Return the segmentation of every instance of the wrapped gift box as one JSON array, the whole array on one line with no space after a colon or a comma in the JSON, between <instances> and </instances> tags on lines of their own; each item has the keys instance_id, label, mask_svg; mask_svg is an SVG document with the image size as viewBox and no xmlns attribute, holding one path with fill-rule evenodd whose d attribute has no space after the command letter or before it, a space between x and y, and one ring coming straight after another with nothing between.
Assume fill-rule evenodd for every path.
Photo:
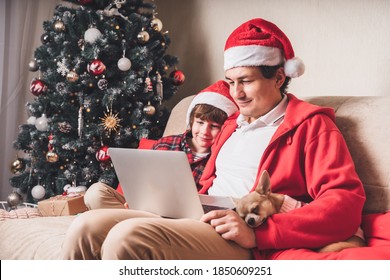
<instances>
[{"instance_id":1,"label":"wrapped gift box","mask_svg":"<svg viewBox=\"0 0 390 280\"><path fill-rule=\"evenodd\" d=\"M74 215L85 211L88 209L84 203L84 193L76 193L78 194L62 195L58 195L42 201L38 201L38 208L42 215L43 216L61 216Z\"/></svg>"}]
</instances>

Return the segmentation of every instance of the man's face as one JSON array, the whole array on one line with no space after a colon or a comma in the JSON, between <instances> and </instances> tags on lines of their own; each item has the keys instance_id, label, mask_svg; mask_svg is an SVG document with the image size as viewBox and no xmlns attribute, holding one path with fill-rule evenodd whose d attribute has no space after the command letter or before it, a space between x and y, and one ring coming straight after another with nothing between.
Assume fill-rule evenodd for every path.
<instances>
[{"instance_id":1,"label":"man's face","mask_svg":"<svg viewBox=\"0 0 390 280\"><path fill-rule=\"evenodd\" d=\"M238 67L227 70L225 73L225 77L230 85L230 93L233 98L239 107L241 114L248 118L248 122L250 123L272 110L280 101L282 97L280 92L280 88L284 81L285 77L282 67L278 70L275 76L269 79L264 78L259 67Z\"/></svg>"}]
</instances>

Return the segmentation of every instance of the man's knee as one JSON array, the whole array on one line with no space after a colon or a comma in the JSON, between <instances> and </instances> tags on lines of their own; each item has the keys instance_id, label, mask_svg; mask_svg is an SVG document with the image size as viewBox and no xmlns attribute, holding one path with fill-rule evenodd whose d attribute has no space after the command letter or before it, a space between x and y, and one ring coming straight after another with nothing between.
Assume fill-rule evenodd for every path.
<instances>
[{"instance_id":1,"label":"man's knee","mask_svg":"<svg viewBox=\"0 0 390 280\"><path fill-rule=\"evenodd\" d=\"M104 200L109 199L110 195L108 188L110 188L109 186L103 183L99 182L97 182L90 186L86 192L84 196L84 202L87 207L89 210L94 209L98 209L103 208Z\"/></svg>"},{"instance_id":2,"label":"man's knee","mask_svg":"<svg viewBox=\"0 0 390 280\"><path fill-rule=\"evenodd\" d=\"M102 259L160 259L164 257L159 256L160 248L165 247L166 243L163 239L163 235L159 234L161 230L158 225L148 218L144 219L140 218L134 218L136 219L127 220L118 224L113 228L111 230L107 236L102 247Z\"/></svg>"}]
</instances>

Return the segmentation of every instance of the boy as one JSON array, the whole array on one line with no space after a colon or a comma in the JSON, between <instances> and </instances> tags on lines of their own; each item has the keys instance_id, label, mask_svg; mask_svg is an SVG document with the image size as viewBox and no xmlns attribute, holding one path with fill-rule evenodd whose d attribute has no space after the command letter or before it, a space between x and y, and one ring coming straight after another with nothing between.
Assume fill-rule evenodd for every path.
<instances>
[{"instance_id":1,"label":"boy","mask_svg":"<svg viewBox=\"0 0 390 280\"><path fill-rule=\"evenodd\" d=\"M159 150L184 151L187 155L198 190L200 189L199 181L210 154L211 147L220 131L221 127L225 120L239 110L230 96L229 91L229 86L224 80L219 80L197 94L192 101L188 109L186 121L187 123L187 130L182 134L166 136L158 140L153 144L152 149ZM124 208L125 200L120 184L116 191L109 186L101 182L97 182L88 189L84 197L85 203L88 209L111 208Z\"/></svg>"}]
</instances>

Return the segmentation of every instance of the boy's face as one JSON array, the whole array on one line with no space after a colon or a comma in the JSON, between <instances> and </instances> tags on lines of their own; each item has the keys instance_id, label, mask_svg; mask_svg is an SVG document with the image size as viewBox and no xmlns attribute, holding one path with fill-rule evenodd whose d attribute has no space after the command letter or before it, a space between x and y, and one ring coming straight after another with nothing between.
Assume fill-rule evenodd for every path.
<instances>
[{"instance_id":1,"label":"boy's face","mask_svg":"<svg viewBox=\"0 0 390 280\"><path fill-rule=\"evenodd\" d=\"M211 146L214 142L217 136L221 129L221 125L215 122L200 119L195 117L191 129L193 138L192 139L192 143L196 152L202 153L209 152Z\"/></svg>"}]
</instances>

